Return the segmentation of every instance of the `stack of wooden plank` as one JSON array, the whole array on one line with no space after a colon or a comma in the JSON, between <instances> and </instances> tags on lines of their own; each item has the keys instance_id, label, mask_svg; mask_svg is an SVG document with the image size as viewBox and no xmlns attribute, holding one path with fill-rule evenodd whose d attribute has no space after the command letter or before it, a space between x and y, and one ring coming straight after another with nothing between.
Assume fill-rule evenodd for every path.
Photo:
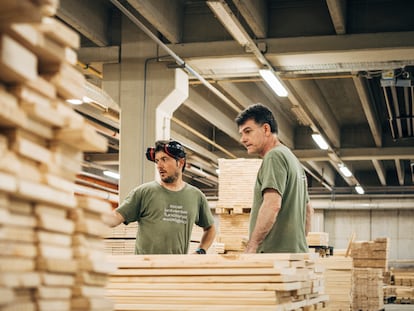
<instances>
[{"instance_id":1,"label":"stack of wooden plank","mask_svg":"<svg viewBox=\"0 0 414 311\"><path fill-rule=\"evenodd\" d=\"M329 233L325 232L309 232L306 238L309 246L328 246L329 244Z\"/></svg>"},{"instance_id":2,"label":"stack of wooden plank","mask_svg":"<svg viewBox=\"0 0 414 311\"><path fill-rule=\"evenodd\" d=\"M393 281L391 283L394 285L387 285L384 289L384 297L391 302L398 304L414 304L414 270L411 268L400 268L396 269L394 267L391 271Z\"/></svg>"},{"instance_id":3,"label":"stack of wooden plank","mask_svg":"<svg viewBox=\"0 0 414 311\"><path fill-rule=\"evenodd\" d=\"M354 268L352 271L352 311L378 311L384 309L384 297L382 275L382 269L376 268Z\"/></svg>"},{"instance_id":4,"label":"stack of wooden plank","mask_svg":"<svg viewBox=\"0 0 414 311\"><path fill-rule=\"evenodd\" d=\"M351 248L351 255L353 259L353 275L352 302L353 310L379 310L383 308L384 302L384 292L383 285L384 273L388 271L389 238L378 238L373 241L357 241L352 243Z\"/></svg>"},{"instance_id":5,"label":"stack of wooden plank","mask_svg":"<svg viewBox=\"0 0 414 311\"><path fill-rule=\"evenodd\" d=\"M339 255L333 255L335 256L321 257L316 262L324 267L325 294L329 295L329 302L326 307L326 311L349 311L351 306L351 297L352 283L351 279L352 275L352 258Z\"/></svg>"},{"instance_id":6,"label":"stack of wooden plank","mask_svg":"<svg viewBox=\"0 0 414 311\"><path fill-rule=\"evenodd\" d=\"M329 297L323 294L323 280L319 267L314 263L315 258L314 254L238 254L236 255L166 255L112 256L111 260L120 268L111 275L107 293L108 297L115 301L115 310L220 310L256 310L321 310Z\"/></svg>"},{"instance_id":7,"label":"stack of wooden plank","mask_svg":"<svg viewBox=\"0 0 414 311\"><path fill-rule=\"evenodd\" d=\"M357 241L352 243L351 251L351 255L353 259L353 266L356 268L381 268L384 272L388 270L389 241L389 238L378 238L373 241Z\"/></svg>"},{"instance_id":8,"label":"stack of wooden plank","mask_svg":"<svg viewBox=\"0 0 414 311\"><path fill-rule=\"evenodd\" d=\"M250 215L246 213L242 214L220 214L219 217L218 233L216 239L218 242L223 243L226 253L232 253L243 252L245 248L245 243L248 239L249 217Z\"/></svg>"},{"instance_id":9,"label":"stack of wooden plank","mask_svg":"<svg viewBox=\"0 0 414 311\"><path fill-rule=\"evenodd\" d=\"M232 212L238 214L243 213L244 210L250 210L253 199L253 191L258 170L262 161L261 159L244 159L219 159L218 161L220 174L219 175L218 202L217 200L216 213L225 213Z\"/></svg>"},{"instance_id":10,"label":"stack of wooden plank","mask_svg":"<svg viewBox=\"0 0 414 311\"><path fill-rule=\"evenodd\" d=\"M77 198L74 194L76 174L80 171L84 151L105 152L107 147L107 140L100 135L78 114L65 101L71 98L83 98L85 78L74 67L77 59L75 50L79 47L79 36L62 23L50 16L57 10L58 0L24 0L14 1L0 0L0 246L0 309L4 311L13 310L112 310L112 303L104 298L105 278L113 266L103 258L103 242L98 236L102 235L100 216L108 207L104 201L94 200L87 205L89 198ZM92 272L103 278L98 284L81 278L88 274L92 278Z\"/></svg>"}]
</instances>

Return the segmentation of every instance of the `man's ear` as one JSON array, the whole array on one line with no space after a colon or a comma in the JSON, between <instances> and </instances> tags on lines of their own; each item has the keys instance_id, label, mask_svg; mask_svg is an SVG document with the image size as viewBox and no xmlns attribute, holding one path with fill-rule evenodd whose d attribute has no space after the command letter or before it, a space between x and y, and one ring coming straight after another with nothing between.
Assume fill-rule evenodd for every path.
<instances>
[{"instance_id":1,"label":"man's ear","mask_svg":"<svg viewBox=\"0 0 414 311\"><path fill-rule=\"evenodd\" d=\"M264 123L263 126L263 127L265 131L265 135L267 136L272 134L270 125L268 123Z\"/></svg>"}]
</instances>

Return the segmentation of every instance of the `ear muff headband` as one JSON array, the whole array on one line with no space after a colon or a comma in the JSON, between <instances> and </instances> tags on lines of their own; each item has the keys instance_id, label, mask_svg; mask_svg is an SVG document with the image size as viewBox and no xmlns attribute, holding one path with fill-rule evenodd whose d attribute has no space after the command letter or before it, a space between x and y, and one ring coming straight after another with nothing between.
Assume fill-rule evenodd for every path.
<instances>
[{"instance_id":1,"label":"ear muff headband","mask_svg":"<svg viewBox=\"0 0 414 311\"><path fill-rule=\"evenodd\" d=\"M163 146L163 150L166 154L175 159L184 158L186 157L186 154L182 146L177 142L173 141ZM146 153L146 158L150 161L154 162L155 160L155 148L153 147L148 147Z\"/></svg>"},{"instance_id":2,"label":"ear muff headband","mask_svg":"<svg viewBox=\"0 0 414 311\"><path fill-rule=\"evenodd\" d=\"M146 156L148 160L154 162L155 160L155 148L151 147L149 147L146 152Z\"/></svg>"}]
</instances>

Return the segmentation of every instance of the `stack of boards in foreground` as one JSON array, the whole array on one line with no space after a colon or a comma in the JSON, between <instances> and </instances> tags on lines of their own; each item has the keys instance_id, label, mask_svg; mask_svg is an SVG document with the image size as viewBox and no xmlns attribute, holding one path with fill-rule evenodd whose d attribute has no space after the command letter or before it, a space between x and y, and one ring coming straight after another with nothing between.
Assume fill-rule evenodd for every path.
<instances>
[{"instance_id":1,"label":"stack of boards in foreground","mask_svg":"<svg viewBox=\"0 0 414 311\"><path fill-rule=\"evenodd\" d=\"M315 264L317 254L287 254L280 254L189 255L136 255L110 256L109 260L116 264L119 268L115 273L111 274L107 294L115 303L115 310L178 310L183 311L188 310L223 311L264 310L281 311L296 310L307 311L323 309L328 297L322 294L324 289L322 273L319 266Z\"/></svg>"},{"instance_id":2,"label":"stack of boards in foreground","mask_svg":"<svg viewBox=\"0 0 414 311\"><path fill-rule=\"evenodd\" d=\"M108 273L115 270L113 265L106 261L102 237L108 229L101 223L101 213L111 211L110 203L92 197L74 195L76 173L80 172L84 151L105 152L107 147L107 141L66 103L66 99L83 98L85 78L75 67L77 60L76 50L80 42L78 35L53 17L58 7L58 0L0 0L0 310L46 311L93 310L105 311L114 309L112 302L104 297Z\"/></svg>"}]
</instances>

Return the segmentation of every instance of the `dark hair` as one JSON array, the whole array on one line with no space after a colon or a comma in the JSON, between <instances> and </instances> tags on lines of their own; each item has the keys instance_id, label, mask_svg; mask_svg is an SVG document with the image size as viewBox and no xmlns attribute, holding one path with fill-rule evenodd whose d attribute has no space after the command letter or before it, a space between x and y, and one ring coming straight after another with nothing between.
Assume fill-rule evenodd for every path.
<instances>
[{"instance_id":1,"label":"dark hair","mask_svg":"<svg viewBox=\"0 0 414 311\"><path fill-rule=\"evenodd\" d=\"M176 160L182 159L182 157L185 161L182 170L184 172L186 164L186 154L184 148L179 142L172 140L159 140L155 142L155 147L151 147L147 148L146 155L147 159L150 161L155 162L155 154L160 151L164 152L168 155Z\"/></svg>"},{"instance_id":2,"label":"dark hair","mask_svg":"<svg viewBox=\"0 0 414 311\"><path fill-rule=\"evenodd\" d=\"M269 124L272 133L278 134L278 126L277 122L272 113L267 107L261 104L253 104L246 108L246 109L239 113L235 120L236 124L239 126L243 125L247 120L253 119L257 124L262 125L266 123Z\"/></svg>"}]
</instances>

